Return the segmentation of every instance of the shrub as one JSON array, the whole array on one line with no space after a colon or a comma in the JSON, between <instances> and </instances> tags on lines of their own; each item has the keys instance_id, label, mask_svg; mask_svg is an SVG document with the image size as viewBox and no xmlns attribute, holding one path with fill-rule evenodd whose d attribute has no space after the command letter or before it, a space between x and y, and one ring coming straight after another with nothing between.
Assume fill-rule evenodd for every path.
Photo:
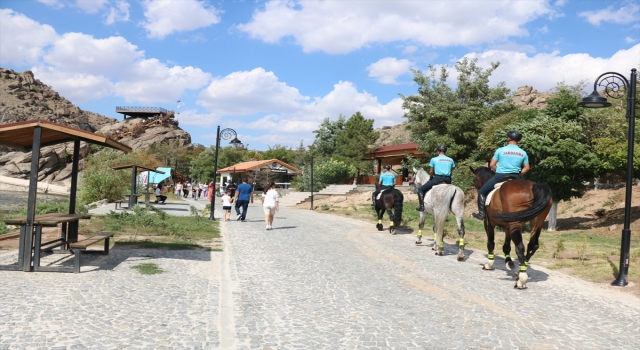
<instances>
[{"instance_id":1,"label":"shrub","mask_svg":"<svg viewBox=\"0 0 640 350\"><path fill-rule=\"evenodd\" d=\"M89 203L104 199L111 201L118 200L124 197L130 190L131 170L113 170L112 167L117 165L135 163L142 164L152 167L159 165L158 161L143 152L125 154L111 149L104 149L99 152L89 156L87 164L80 177L80 200L86 203Z\"/></svg>"}]
</instances>

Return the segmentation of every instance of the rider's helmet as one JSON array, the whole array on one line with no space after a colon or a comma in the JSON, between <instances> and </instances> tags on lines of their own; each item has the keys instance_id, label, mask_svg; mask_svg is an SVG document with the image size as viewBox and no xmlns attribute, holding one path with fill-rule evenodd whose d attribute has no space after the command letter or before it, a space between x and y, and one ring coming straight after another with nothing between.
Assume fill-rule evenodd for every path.
<instances>
[{"instance_id":1,"label":"rider's helmet","mask_svg":"<svg viewBox=\"0 0 640 350\"><path fill-rule=\"evenodd\" d=\"M514 130L507 132L506 136L512 140L518 142L522 139L522 135L520 132Z\"/></svg>"},{"instance_id":2,"label":"rider's helmet","mask_svg":"<svg viewBox=\"0 0 640 350\"><path fill-rule=\"evenodd\" d=\"M384 164L383 169L390 170L391 168L391 166L389 165L385 165Z\"/></svg>"},{"instance_id":3,"label":"rider's helmet","mask_svg":"<svg viewBox=\"0 0 640 350\"><path fill-rule=\"evenodd\" d=\"M445 152L447 151L447 147L443 145L441 145L437 147L436 150L437 151L441 152Z\"/></svg>"}]
</instances>

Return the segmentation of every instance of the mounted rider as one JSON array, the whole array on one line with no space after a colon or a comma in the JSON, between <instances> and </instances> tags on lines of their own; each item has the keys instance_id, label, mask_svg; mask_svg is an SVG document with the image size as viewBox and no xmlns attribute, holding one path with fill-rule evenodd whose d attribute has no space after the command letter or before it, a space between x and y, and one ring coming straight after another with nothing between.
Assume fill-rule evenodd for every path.
<instances>
[{"instance_id":1,"label":"mounted rider","mask_svg":"<svg viewBox=\"0 0 640 350\"><path fill-rule=\"evenodd\" d=\"M376 198L379 193L384 190L388 188L394 188L396 176L390 172L392 166L386 165L382 168L385 170L380 176L378 183L378 188L373 192L372 197L372 206L375 207L376 203Z\"/></svg>"},{"instance_id":2,"label":"mounted rider","mask_svg":"<svg viewBox=\"0 0 640 350\"><path fill-rule=\"evenodd\" d=\"M424 211L424 199L428 191L435 185L443 182L451 185L451 178L452 172L456 165L453 159L445 155L448 147L441 145L436 148L438 156L432 158L429 164L430 168L429 173L431 175L431 179L420 187L417 191L419 203L419 207L416 208L417 211Z\"/></svg>"},{"instance_id":3,"label":"mounted rider","mask_svg":"<svg viewBox=\"0 0 640 350\"><path fill-rule=\"evenodd\" d=\"M485 204L487 195L493 190L495 185L508 177L518 179L530 170L529 160L526 152L516 145L522 138L522 134L517 131L513 130L506 133L507 145L496 150L490 162L490 169L495 171L495 175L484 184L478 191L478 213L473 213L472 216L477 219L484 220L485 214Z\"/></svg>"}]
</instances>

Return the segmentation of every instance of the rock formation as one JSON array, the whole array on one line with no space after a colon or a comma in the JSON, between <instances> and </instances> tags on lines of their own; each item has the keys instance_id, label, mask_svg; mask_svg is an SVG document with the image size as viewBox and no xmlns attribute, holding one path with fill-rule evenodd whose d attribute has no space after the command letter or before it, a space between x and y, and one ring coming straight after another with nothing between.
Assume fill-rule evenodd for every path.
<instances>
[{"instance_id":1,"label":"rock formation","mask_svg":"<svg viewBox=\"0 0 640 350\"><path fill-rule=\"evenodd\" d=\"M546 104L547 99L552 98L554 94L543 92L539 92L532 87L527 85L525 85L518 88L512 100L514 104L525 110L532 109L542 109L546 107L547 103Z\"/></svg>"},{"instance_id":2,"label":"rock formation","mask_svg":"<svg viewBox=\"0 0 640 350\"><path fill-rule=\"evenodd\" d=\"M135 151L142 150L157 142L166 143L182 146L191 144L190 134L179 128L172 115L164 115L149 119L130 118L122 121L91 112L82 110L61 96L50 87L35 78L31 71L18 73L10 69L0 68L0 124L36 119L43 119L93 132L98 132L129 146ZM73 143L68 143L43 148L40 155L38 181L59 182L69 178L71 171L71 156L73 152ZM31 168L31 152L21 152L12 150L0 145L0 176L27 179ZM80 153L81 159L79 165L81 171L85 164L85 158L89 151L89 146L82 141Z\"/></svg>"}]
</instances>

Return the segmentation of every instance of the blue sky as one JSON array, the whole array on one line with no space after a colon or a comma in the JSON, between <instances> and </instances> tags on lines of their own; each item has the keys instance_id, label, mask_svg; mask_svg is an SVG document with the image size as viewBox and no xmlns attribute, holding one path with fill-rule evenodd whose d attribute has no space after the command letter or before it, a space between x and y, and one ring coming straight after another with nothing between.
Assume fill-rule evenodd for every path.
<instances>
[{"instance_id":1,"label":"blue sky","mask_svg":"<svg viewBox=\"0 0 640 350\"><path fill-rule=\"evenodd\" d=\"M301 141L308 146L313 140L313 132L324 118L336 119L340 114L349 116L358 111L375 122L376 127L404 122L400 96L417 93L417 85L412 82L411 68L426 70L429 65L452 65L463 57L477 58L484 68L496 60L502 63L492 76L492 85L502 81L513 90L525 84L545 92L561 81L571 85L585 80L590 86L599 74L615 70L628 76L631 68L640 68L640 0L632 1L498 1L474 1L279 0L275 1L133 0L1 0L0 5L0 66L20 71L31 69L39 79L81 108L120 119L114 108L121 105L158 106L175 110L180 99L180 126L191 134L193 143L214 145L216 125L237 130L239 139L253 149L265 150L276 144L297 147ZM455 83L454 71L450 82Z\"/></svg>"}]
</instances>

